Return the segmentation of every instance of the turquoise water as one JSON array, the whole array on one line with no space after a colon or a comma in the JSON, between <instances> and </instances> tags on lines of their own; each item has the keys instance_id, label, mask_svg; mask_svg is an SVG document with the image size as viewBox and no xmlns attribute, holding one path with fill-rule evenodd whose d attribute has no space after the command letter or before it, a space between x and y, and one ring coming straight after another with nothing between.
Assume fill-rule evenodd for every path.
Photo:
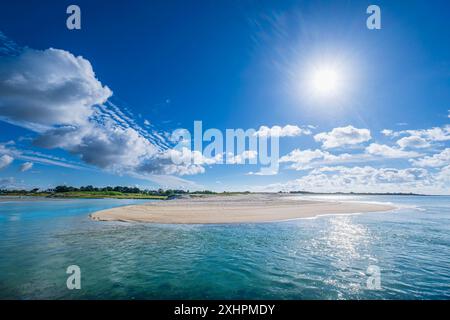
<instances>
[{"instance_id":1,"label":"turquoise water","mask_svg":"<svg viewBox=\"0 0 450 320\"><path fill-rule=\"evenodd\" d=\"M450 197L382 196L354 197L328 197L328 198L361 201L392 202L401 207L393 212L323 217L276 223L228 225L165 225L91 221L87 215L95 210L140 202L129 200L55 200L0 203L0 299L27 299L316 299L450 299ZM68 290L66 286L66 267L74 264L81 268L81 290ZM366 286L368 265L375 265L380 268L381 290L369 290Z\"/></svg>"}]
</instances>

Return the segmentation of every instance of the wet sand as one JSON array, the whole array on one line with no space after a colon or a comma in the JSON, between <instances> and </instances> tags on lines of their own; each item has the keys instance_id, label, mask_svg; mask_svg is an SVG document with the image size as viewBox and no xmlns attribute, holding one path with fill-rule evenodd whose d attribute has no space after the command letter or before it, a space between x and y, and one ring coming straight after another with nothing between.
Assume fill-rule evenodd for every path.
<instances>
[{"instance_id":1,"label":"wet sand","mask_svg":"<svg viewBox=\"0 0 450 320\"><path fill-rule=\"evenodd\" d=\"M301 197L293 197L288 195L274 194L245 194L243 195L224 195L196 197L166 201L150 202L145 204L128 206L99 211L90 215L93 220L102 221L116 221L173 224L207 224L271 222L313 217L330 214L345 214L387 211L395 209L393 205L368 203L339 201L321 201L298 199Z\"/></svg>"}]
</instances>

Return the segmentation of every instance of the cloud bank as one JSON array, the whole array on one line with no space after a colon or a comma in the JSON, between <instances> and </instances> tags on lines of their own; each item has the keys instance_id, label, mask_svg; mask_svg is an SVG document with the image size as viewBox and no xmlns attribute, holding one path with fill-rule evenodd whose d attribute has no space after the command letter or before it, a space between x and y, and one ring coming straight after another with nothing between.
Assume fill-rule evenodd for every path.
<instances>
[{"instance_id":1,"label":"cloud bank","mask_svg":"<svg viewBox=\"0 0 450 320\"><path fill-rule=\"evenodd\" d=\"M277 183L262 187L256 189L260 191L292 191L303 190L317 192L392 192L445 193L448 188L450 165L446 169L437 173L431 173L425 169L421 168L407 168L403 169L391 168L377 168L370 166L357 166L353 167L339 166L333 167L325 167L317 168L300 178L282 183Z\"/></svg>"}]
</instances>

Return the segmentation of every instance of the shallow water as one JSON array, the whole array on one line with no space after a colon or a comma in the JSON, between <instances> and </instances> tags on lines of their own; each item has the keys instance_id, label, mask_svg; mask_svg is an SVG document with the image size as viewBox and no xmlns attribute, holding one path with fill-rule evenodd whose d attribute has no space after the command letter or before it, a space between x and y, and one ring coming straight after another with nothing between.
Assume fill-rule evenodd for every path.
<instances>
[{"instance_id":1,"label":"shallow water","mask_svg":"<svg viewBox=\"0 0 450 320\"><path fill-rule=\"evenodd\" d=\"M91 221L87 214L101 209L142 202L131 200L49 200L27 202L13 201L0 203L0 298L29 299L271 299L450 299L450 197L388 196L325 197L338 200L389 202L401 207L393 212L330 216L275 223L219 225L165 225ZM81 268L81 290L68 290L66 286L66 267L76 264ZM380 268L381 290L367 289L367 267L374 264Z\"/></svg>"}]
</instances>

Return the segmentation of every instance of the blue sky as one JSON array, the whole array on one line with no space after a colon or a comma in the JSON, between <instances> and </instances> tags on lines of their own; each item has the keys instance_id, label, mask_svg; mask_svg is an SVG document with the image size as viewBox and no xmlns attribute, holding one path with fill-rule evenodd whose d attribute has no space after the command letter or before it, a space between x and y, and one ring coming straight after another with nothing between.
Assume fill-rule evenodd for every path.
<instances>
[{"instance_id":1,"label":"blue sky","mask_svg":"<svg viewBox=\"0 0 450 320\"><path fill-rule=\"evenodd\" d=\"M16 1L2 4L0 14L0 187L46 188L60 184L81 185L136 185L143 188L170 187L223 190L395 191L433 193L450 193L450 129L449 124L450 94L450 6L447 1L379 1L375 3L364 1L130 1L76 1L82 12L82 30L67 30L66 24L68 1ZM173 148L168 135L177 128L192 130L194 120L201 120L205 129L293 127L280 137L280 169L276 174L260 175L260 164L218 165L209 160L194 166L173 166L164 156ZM317 71L330 69L338 86L330 93L314 87ZM371 3L381 7L382 30L368 30L366 9Z\"/></svg>"}]
</instances>

